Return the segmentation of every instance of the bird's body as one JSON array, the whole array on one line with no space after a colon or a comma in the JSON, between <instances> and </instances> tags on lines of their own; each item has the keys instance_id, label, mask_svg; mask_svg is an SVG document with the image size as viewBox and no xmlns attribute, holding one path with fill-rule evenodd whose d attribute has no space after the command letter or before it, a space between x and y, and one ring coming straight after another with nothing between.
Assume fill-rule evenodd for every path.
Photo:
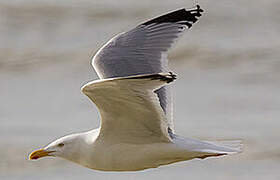
<instances>
[{"instance_id":1,"label":"bird's body","mask_svg":"<svg viewBox=\"0 0 280 180\"><path fill-rule=\"evenodd\" d=\"M179 136L174 133L174 128L172 116L172 105L170 89L167 84L175 80L176 76L170 72L167 63L167 51L173 43L186 27L190 28L196 21L202 11L198 5L196 9L188 10L183 9L172 12L141 24L128 32L119 34L103 46L95 55L92 63L100 79L88 83L82 87L82 92L90 98L95 104L99 110L101 118L101 124L100 128L87 132L70 135L61 138L51 143L43 149L35 151L30 155L30 159L36 159L45 156L58 156L92 169L107 171L133 171L156 167L163 165L195 158L202 158L232 154L240 151L240 141L232 141L209 142L185 138Z\"/></svg>"},{"instance_id":2,"label":"bird's body","mask_svg":"<svg viewBox=\"0 0 280 180\"><path fill-rule=\"evenodd\" d=\"M195 158L203 159L207 157L218 156L235 153L237 149L220 146L216 146L213 142L205 142L193 139L185 138L174 135L175 137L169 142L147 142L145 138L128 138L128 141L105 136L100 136L100 128L85 132L66 136L63 138L70 139L74 138L80 142L71 150L77 152L66 154L64 158L88 168L105 171L136 171L151 168L155 168L159 166L181 161L189 160ZM239 141L235 141L235 145L239 145ZM234 144L234 142L230 140L230 144ZM128 142L133 140L135 142ZM59 142L55 142L56 145ZM52 147L52 144L48 145ZM64 143L65 139L63 139Z\"/></svg>"}]
</instances>

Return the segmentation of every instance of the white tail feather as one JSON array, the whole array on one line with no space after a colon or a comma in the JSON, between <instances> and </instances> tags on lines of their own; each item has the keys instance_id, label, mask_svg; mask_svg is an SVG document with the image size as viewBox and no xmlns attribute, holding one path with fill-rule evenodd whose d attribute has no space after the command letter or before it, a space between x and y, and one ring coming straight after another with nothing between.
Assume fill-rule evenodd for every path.
<instances>
[{"instance_id":1,"label":"white tail feather","mask_svg":"<svg viewBox=\"0 0 280 180\"><path fill-rule=\"evenodd\" d=\"M212 144L216 146L225 148L230 150L232 151L228 151L227 154L239 153L243 151L242 150L243 145L241 140L222 140L220 141L205 141L208 143Z\"/></svg>"}]
</instances>

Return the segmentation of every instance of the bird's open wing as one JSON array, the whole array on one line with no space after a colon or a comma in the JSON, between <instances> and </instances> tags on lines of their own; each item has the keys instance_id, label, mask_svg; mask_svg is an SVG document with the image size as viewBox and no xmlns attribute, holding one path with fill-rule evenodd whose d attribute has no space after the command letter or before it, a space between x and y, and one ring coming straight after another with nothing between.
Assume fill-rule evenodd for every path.
<instances>
[{"instance_id":1,"label":"bird's open wing","mask_svg":"<svg viewBox=\"0 0 280 180\"><path fill-rule=\"evenodd\" d=\"M117 35L104 45L95 55L92 60L92 64L98 75L101 79L105 78L120 77L143 74L150 74L162 72L169 72L167 56L167 52L173 43L186 28L190 28L192 24L196 22L198 17L201 16L202 9L197 4L196 8L190 10L182 9L157 17L139 25L135 28L127 32ZM169 88L163 87L156 92L159 98L160 105L168 119L169 125L173 130L171 96Z\"/></svg>"},{"instance_id":2,"label":"bird's open wing","mask_svg":"<svg viewBox=\"0 0 280 180\"><path fill-rule=\"evenodd\" d=\"M117 78L113 78L101 80L97 80L89 83L82 87L82 92L85 94L95 103L99 110L101 117L101 125L100 136L103 137L105 136L115 142L146 143L157 142L161 141L166 142L170 141L170 137L168 134L168 123L165 115L160 105L157 94L153 91L172 81L175 79L175 75L171 73L159 73L157 74L140 75Z\"/></svg>"}]
</instances>

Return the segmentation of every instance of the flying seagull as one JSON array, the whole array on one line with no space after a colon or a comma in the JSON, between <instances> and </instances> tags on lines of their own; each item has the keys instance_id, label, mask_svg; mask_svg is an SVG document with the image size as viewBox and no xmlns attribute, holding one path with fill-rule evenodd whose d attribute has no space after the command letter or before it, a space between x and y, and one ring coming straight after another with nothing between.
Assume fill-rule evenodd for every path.
<instances>
[{"instance_id":1,"label":"flying seagull","mask_svg":"<svg viewBox=\"0 0 280 180\"><path fill-rule=\"evenodd\" d=\"M101 48L95 55L92 60L92 64L100 79L88 83L82 87L81 91L96 105L99 110L101 118L101 124L99 128L86 132L68 135L58 139L39 150L32 152L29 157L31 159L37 159L46 156L57 156L71 161L92 169L107 171L134 171L157 167L161 165L198 158L203 158L233 154L240 152L241 141L222 141L212 142L180 137L174 131L174 127L172 117L172 104L171 100L170 89L167 85L176 79L176 75L171 72L168 67L167 52L175 41L182 33L185 29L190 28L198 19L203 11L198 4L196 7L188 10L184 9L180 9L152 19L137 26L133 29L127 32L121 33L114 37Z\"/></svg>"}]
</instances>

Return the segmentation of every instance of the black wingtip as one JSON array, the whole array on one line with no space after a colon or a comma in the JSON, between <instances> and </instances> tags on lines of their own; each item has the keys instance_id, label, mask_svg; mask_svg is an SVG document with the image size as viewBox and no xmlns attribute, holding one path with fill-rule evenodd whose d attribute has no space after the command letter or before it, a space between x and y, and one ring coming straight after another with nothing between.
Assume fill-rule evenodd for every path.
<instances>
[{"instance_id":1,"label":"black wingtip","mask_svg":"<svg viewBox=\"0 0 280 180\"><path fill-rule=\"evenodd\" d=\"M202 14L201 14L203 11L200 6L201 5L196 5L196 7L192 9L185 9L185 8L177 10L161 16L157 17L142 24L143 25L148 25L154 23L169 23L167 22L173 23L171 22L175 23L177 22L183 25L185 25L189 28L191 27L193 23L195 23Z\"/></svg>"},{"instance_id":2,"label":"black wingtip","mask_svg":"<svg viewBox=\"0 0 280 180\"><path fill-rule=\"evenodd\" d=\"M189 29L192 25L193 24L198 20L198 16L199 18L202 14L200 13L204 12L203 9L201 9L200 5L195 5L197 6L193 9L188 9L190 10L183 9L185 10L184 15L185 19L182 21L186 20L184 21L187 21L180 24L185 24Z\"/></svg>"},{"instance_id":3,"label":"black wingtip","mask_svg":"<svg viewBox=\"0 0 280 180\"><path fill-rule=\"evenodd\" d=\"M169 72L169 76L171 81L169 81L171 82L177 79L177 75L172 73L173 72ZM168 82L168 83L169 83L169 82Z\"/></svg>"},{"instance_id":4,"label":"black wingtip","mask_svg":"<svg viewBox=\"0 0 280 180\"><path fill-rule=\"evenodd\" d=\"M168 83L172 82L177 79L177 76L171 72L167 73L169 74L162 74L160 73L155 76L154 79L161 79L159 80L164 81Z\"/></svg>"},{"instance_id":5,"label":"black wingtip","mask_svg":"<svg viewBox=\"0 0 280 180\"><path fill-rule=\"evenodd\" d=\"M176 78L177 76L171 72L167 73L161 73L153 74L143 75L128 77L125 79L145 79L156 80L165 81L167 83L173 82Z\"/></svg>"}]
</instances>

